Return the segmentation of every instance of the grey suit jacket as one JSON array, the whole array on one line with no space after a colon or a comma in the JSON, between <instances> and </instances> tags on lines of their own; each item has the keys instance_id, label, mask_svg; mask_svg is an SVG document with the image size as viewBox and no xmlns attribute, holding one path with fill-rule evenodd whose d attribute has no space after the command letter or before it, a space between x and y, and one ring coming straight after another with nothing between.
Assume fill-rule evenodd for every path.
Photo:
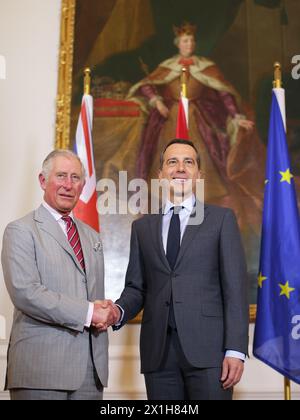
<instances>
[{"instance_id":1,"label":"grey suit jacket","mask_svg":"<svg viewBox=\"0 0 300 420\"><path fill-rule=\"evenodd\" d=\"M170 269L163 247L162 238L162 215L148 215L134 222L132 228L130 258L126 278L125 289L117 302L124 310L123 324L134 317L144 308L140 337L141 369L143 373L152 372L159 368L163 355L167 333L169 312L171 296L173 296L174 313L179 337L185 356L192 365L200 368L221 366L224 356L224 352L228 349L248 354L248 326L247 277L245 260L239 232L234 213L229 209L207 205L204 212L204 222L199 226L188 225L184 234L179 255L174 270Z\"/></svg>"},{"instance_id":2,"label":"grey suit jacket","mask_svg":"<svg viewBox=\"0 0 300 420\"><path fill-rule=\"evenodd\" d=\"M68 241L61 228L49 212L43 206L23 218L8 225L4 233L2 255L2 262L4 277L8 292L15 307L13 323L8 354L7 380L6 389L17 388L69 390L79 389L85 378L89 349L89 333L84 327L87 315L89 302L104 298L104 268L102 248L94 245L100 242L99 234L80 221L76 220L85 260L86 275L82 269ZM107 386L108 366L108 342L107 333L93 333L91 337L93 356L98 375L103 385Z\"/></svg>"}]
</instances>

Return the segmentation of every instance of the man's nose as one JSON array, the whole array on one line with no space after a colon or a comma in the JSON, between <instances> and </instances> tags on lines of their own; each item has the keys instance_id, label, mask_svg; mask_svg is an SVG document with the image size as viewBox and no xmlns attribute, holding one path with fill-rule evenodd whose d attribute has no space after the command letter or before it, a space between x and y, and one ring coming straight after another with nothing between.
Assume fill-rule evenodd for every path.
<instances>
[{"instance_id":1,"label":"man's nose","mask_svg":"<svg viewBox=\"0 0 300 420\"><path fill-rule=\"evenodd\" d=\"M63 188L70 189L71 189L73 184L72 185L72 181L70 177L66 177L68 178L65 178L63 186L65 187Z\"/></svg>"},{"instance_id":2,"label":"man's nose","mask_svg":"<svg viewBox=\"0 0 300 420\"><path fill-rule=\"evenodd\" d=\"M182 162L178 162L177 169L178 172L185 172L185 165L183 161Z\"/></svg>"}]
</instances>

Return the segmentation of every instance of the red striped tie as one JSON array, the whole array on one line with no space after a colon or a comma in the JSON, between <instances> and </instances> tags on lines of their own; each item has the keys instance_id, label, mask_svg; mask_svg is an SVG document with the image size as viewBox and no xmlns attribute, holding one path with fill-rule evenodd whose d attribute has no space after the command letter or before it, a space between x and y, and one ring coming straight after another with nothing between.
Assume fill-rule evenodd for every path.
<instances>
[{"instance_id":1,"label":"red striped tie","mask_svg":"<svg viewBox=\"0 0 300 420\"><path fill-rule=\"evenodd\" d=\"M73 220L70 216L65 216L61 218L63 219L67 226L67 234L68 240L73 249L76 256L83 270L85 270L85 266L83 253L81 245L80 239L76 225Z\"/></svg>"}]
</instances>

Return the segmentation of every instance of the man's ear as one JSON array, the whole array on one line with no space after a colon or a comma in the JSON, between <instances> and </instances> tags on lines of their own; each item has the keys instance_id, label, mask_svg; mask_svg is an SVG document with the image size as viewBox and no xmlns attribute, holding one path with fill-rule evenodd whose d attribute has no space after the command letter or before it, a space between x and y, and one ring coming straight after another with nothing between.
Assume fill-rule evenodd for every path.
<instances>
[{"instance_id":1,"label":"man's ear","mask_svg":"<svg viewBox=\"0 0 300 420\"><path fill-rule=\"evenodd\" d=\"M40 185L43 191L44 190L45 192L46 186L46 182L47 184L45 176L41 173L39 175L39 179Z\"/></svg>"},{"instance_id":2,"label":"man's ear","mask_svg":"<svg viewBox=\"0 0 300 420\"><path fill-rule=\"evenodd\" d=\"M162 171L163 170L159 169L158 174L158 178L160 181L163 177L162 176Z\"/></svg>"}]
</instances>

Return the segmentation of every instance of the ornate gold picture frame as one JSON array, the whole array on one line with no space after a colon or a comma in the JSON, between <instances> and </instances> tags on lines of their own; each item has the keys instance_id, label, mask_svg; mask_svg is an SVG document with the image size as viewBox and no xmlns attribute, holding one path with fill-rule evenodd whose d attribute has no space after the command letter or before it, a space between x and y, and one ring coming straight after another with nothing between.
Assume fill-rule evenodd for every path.
<instances>
[{"instance_id":1,"label":"ornate gold picture frame","mask_svg":"<svg viewBox=\"0 0 300 420\"><path fill-rule=\"evenodd\" d=\"M77 0L62 0L61 23L61 34L60 43L58 88L57 97L56 130L55 148L71 148L71 110L72 106L74 50L76 19L76 12ZM241 77L241 81L239 86L238 69L226 67L231 50L226 48L231 46L229 40L231 36L233 40L236 34L234 26L229 35L225 33L223 42L220 47L216 49L215 56L222 59L220 52L223 48L226 59L223 63L223 69L229 73L234 73L238 82L237 85L244 95L248 93L251 101L260 97L266 96L266 91L256 92L252 99L250 90L243 84L243 77ZM232 3L241 5L240 13L259 13L263 12L263 16L270 16L273 10L264 9L257 4L265 2L256 2L240 0ZM251 304L249 310L250 318L252 322L255 320L256 310L256 305ZM248 40L255 39L255 28L250 28L248 32ZM292 120L296 121L295 130L299 129L298 120ZM248 69L245 65L243 74L247 74ZM270 80L272 80L272 69L270 65ZM250 65L255 66L253 59ZM106 6L110 0L106 0L105 2ZM268 93L272 87L268 86ZM279 44L275 39L274 44ZM257 24L260 29L259 20ZM231 0L226 0L228 4ZM265 115L265 120L269 117ZM235 44L237 48L240 46Z\"/></svg>"},{"instance_id":2,"label":"ornate gold picture frame","mask_svg":"<svg viewBox=\"0 0 300 420\"><path fill-rule=\"evenodd\" d=\"M74 42L75 12L76 0L62 0L61 19L60 49L59 58L58 81L57 103L56 120L56 131L55 148L68 149L70 144L70 132L71 110L72 82L72 72L73 60Z\"/></svg>"}]
</instances>

